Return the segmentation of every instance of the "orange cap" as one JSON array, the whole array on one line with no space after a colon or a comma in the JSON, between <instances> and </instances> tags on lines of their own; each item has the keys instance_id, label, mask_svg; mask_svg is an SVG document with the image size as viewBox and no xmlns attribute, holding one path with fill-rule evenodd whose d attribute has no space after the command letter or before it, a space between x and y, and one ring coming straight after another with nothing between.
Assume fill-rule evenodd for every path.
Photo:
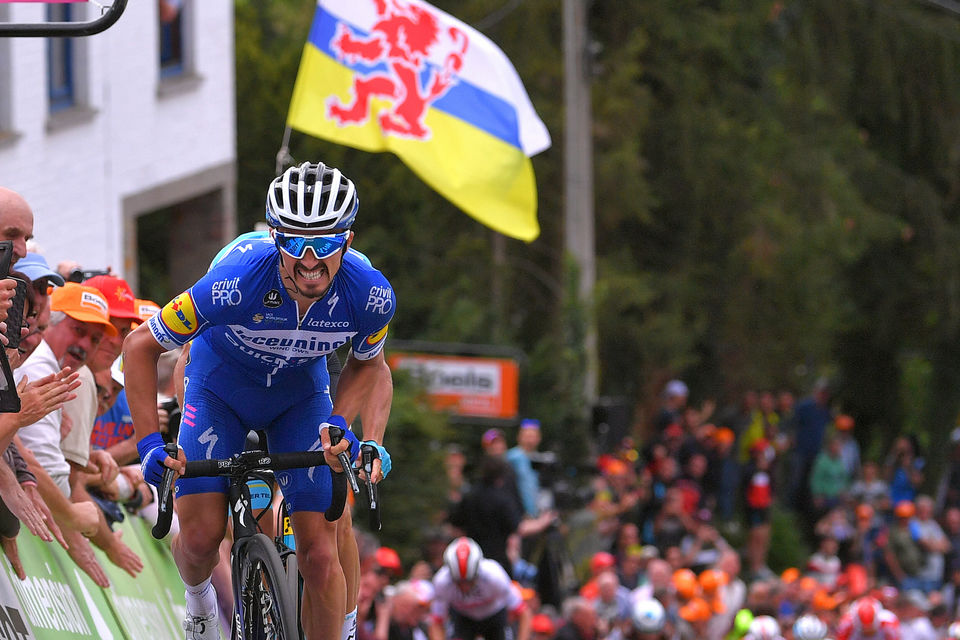
<instances>
[{"instance_id":1,"label":"orange cap","mask_svg":"<svg viewBox=\"0 0 960 640\"><path fill-rule=\"evenodd\" d=\"M857 519L864 519L864 520L873 518L874 514L874 509L870 504L866 503L862 503L857 505L855 511Z\"/></svg>"},{"instance_id":2,"label":"orange cap","mask_svg":"<svg viewBox=\"0 0 960 640\"><path fill-rule=\"evenodd\" d=\"M717 442L724 444L730 444L734 442L735 438L734 432L729 427L721 427L715 430L713 437Z\"/></svg>"},{"instance_id":3,"label":"orange cap","mask_svg":"<svg viewBox=\"0 0 960 640\"><path fill-rule=\"evenodd\" d=\"M135 297L128 283L121 278L109 275L100 275L88 279L83 284L98 289L108 301L110 316L123 319L140 320L135 304Z\"/></svg>"},{"instance_id":4,"label":"orange cap","mask_svg":"<svg viewBox=\"0 0 960 640\"><path fill-rule=\"evenodd\" d=\"M783 571L781 575L781 581L785 584L790 584L797 580L800 576L800 572L798 568L794 567L791 567Z\"/></svg>"},{"instance_id":5,"label":"orange cap","mask_svg":"<svg viewBox=\"0 0 960 640\"><path fill-rule=\"evenodd\" d=\"M835 426L837 430L846 431L852 430L854 426L854 419L850 416L845 414L841 414L836 417L835 422Z\"/></svg>"},{"instance_id":6,"label":"orange cap","mask_svg":"<svg viewBox=\"0 0 960 640\"><path fill-rule=\"evenodd\" d=\"M699 576L699 583L701 588L705 594L714 594L719 587L727 584L728 580L727 574L723 571L718 569L706 569Z\"/></svg>"},{"instance_id":7,"label":"orange cap","mask_svg":"<svg viewBox=\"0 0 960 640\"><path fill-rule=\"evenodd\" d=\"M94 287L68 282L62 287L55 288L51 294L51 311L60 311L77 321L102 325L107 335L115 337L119 332L110 321L108 302L100 291Z\"/></svg>"},{"instance_id":8,"label":"orange cap","mask_svg":"<svg viewBox=\"0 0 960 640\"><path fill-rule=\"evenodd\" d=\"M381 568L386 569L397 575L402 574L402 564L396 551L388 547L381 547L376 550L374 557L377 563Z\"/></svg>"},{"instance_id":9,"label":"orange cap","mask_svg":"<svg viewBox=\"0 0 960 640\"><path fill-rule=\"evenodd\" d=\"M805 576L800 579L800 588L805 591L814 591L821 587L820 583L816 579L811 576Z\"/></svg>"},{"instance_id":10,"label":"orange cap","mask_svg":"<svg viewBox=\"0 0 960 640\"><path fill-rule=\"evenodd\" d=\"M672 583L677 594L681 599L689 600L697 596L700 590L700 586L696 575L691 569L680 569L675 571L672 577Z\"/></svg>"},{"instance_id":11,"label":"orange cap","mask_svg":"<svg viewBox=\"0 0 960 640\"><path fill-rule=\"evenodd\" d=\"M695 597L681 607L678 613L681 618L689 622L703 622L709 620L712 616L711 608L703 598Z\"/></svg>"},{"instance_id":12,"label":"orange cap","mask_svg":"<svg viewBox=\"0 0 960 640\"><path fill-rule=\"evenodd\" d=\"M135 307L141 321L145 322L151 318L152 316L161 311L160 305L150 300L142 299L135 299Z\"/></svg>"},{"instance_id":13,"label":"orange cap","mask_svg":"<svg viewBox=\"0 0 960 640\"><path fill-rule=\"evenodd\" d=\"M895 505L894 512L895 516L901 518L912 518L915 514L915 506L910 500L901 500Z\"/></svg>"},{"instance_id":14,"label":"orange cap","mask_svg":"<svg viewBox=\"0 0 960 640\"><path fill-rule=\"evenodd\" d=\"M815 592L811 601L811 607L816 611L831 611L837 607L838 603L836 599L830 596L826 589L820 589Z\"/></svg>"}]
</instances>

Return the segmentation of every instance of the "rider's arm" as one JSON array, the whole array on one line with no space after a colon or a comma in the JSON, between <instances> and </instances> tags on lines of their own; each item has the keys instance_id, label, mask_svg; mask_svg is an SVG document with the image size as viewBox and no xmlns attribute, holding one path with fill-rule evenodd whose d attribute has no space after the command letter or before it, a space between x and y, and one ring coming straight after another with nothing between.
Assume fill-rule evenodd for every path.
<instances>
[{"instance_id":1,"label":"rider's arm","mask_svg":"<svg viewBox=\"0 0 960 640\"><path fill-rule=\"evenodd\" d=\"M392 403L393 387L391 372L382 352L368 360L357 359L351 354L343 368L338 386L338 390L333 413L344 417L349 425L359 415L362 422L364 440L373 440L379 444L383 444L383 438Z\"/></svg>"},{"instance_id":2,"label":"rider's arm","mask_svg":"<svg viewBox=\"0 0 960 640\"><path fill-rule=\"evenodd\" d=\"M156 405L158 379L157 372L157 363L160 356L166 350L151 334L148 324L144 322L126 337L123 347L124 374L126 394L135 430L137 441L151 434L159 432L159 420Z\"/></svg>"}]
</instances>

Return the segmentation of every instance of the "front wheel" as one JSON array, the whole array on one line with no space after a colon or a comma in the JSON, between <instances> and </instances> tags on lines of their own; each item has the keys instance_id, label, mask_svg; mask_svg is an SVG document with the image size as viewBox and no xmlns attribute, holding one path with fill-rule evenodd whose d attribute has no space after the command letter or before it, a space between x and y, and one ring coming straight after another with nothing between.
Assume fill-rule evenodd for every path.
<instances>
[{"instance_id":1,"label":"front wheel","mask_svg":"<svg viewBox=\"0 0 960 640\"><path fill-rule=\"evenodd\" d=\"M273 542L263 534L257 534L245 542L239 552L242 556L239 560L242 616L240 622L244 630L242 637L247 640L296 640L300 637L297 611L296 596L288 591L286 573Z\"/></svg>"}]
</instances>

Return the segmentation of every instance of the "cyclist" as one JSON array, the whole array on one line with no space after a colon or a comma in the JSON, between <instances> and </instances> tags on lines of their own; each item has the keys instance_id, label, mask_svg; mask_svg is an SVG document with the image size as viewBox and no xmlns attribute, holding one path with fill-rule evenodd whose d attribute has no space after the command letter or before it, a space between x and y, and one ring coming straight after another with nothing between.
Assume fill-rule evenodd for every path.
<instances>
[{"instance_id":1,"label":"cyclist","mask_svg":"<svg viewBox=\"0 0 960 640\"><path fill-rule=\"evenodd\" d=\"M288 169L273 180L267 191L266 215L271 237L239 243L203 277L130 335L124 346L128 395L145 479L157 485L166 466L180 472L187 459L226 458L242 450L249 428L265 428L271 452L324 449L326 459L335 472L341 469L335 454L348 450L354 459L359 449L357 439L348 429L343 441L331 447L328 426L346 427L362 412L364 434L387 461L381 444L392 398L392 379L382 351L396 302L390 283L377 271L349 253L358 201L354 184L337 169L320 164L305 163ZM343 570L337 559L337 524L327 522L322 514L331 501L331 477L328 467L277 472L277 479L290 508L304 588L302 624L307 638L340 638L346 599ZM181 531L173 545L174 558L186 586L187 616L184 624L188 638L206 640L218 637L216 597L209 580L226 527L226 481L221 478L180 478L175 486ZM184 405L177 460L165 455L156 417L156 361L162 352L192 341L184 376ZM351 352L341 374L336 403L331 403L324 355L351 341ZM373 481L382 479L380 460L374 462Z\"/></svg>"},{"instance_id":2,"label":"cyclist","mask_svg":"<svg viewBox=\"0 0 960 640\"><path fill-rule=\"evenodd\" d=\"M894 613L884 608L878 600L869 596L865 596L851 604L849 609L841 618L837 626L836 635L837 640L900 640L899 620Z\"/></svg>"},{"instance_id":3,"label":"cyclist","mask_svg":"<svg viewBox=\"0 0 960 640\"><path fill-rule=\"evenodd\" d=\"M629 623L625 627L623 634L624 640L664 640L672 636L672 630L668 624L666 611L661 603L654 598L636 600L631 607L631 615Z\"/></svg>"},{"instance_id":4,"label":"cyclist","mask_svg":"<svg viewBox=\"0 0 960 640\"><path fill-rule=\"evenodd\" d=\"M443 554L443 566L433 578L434 594L429 631L430 640L444 640L447 636L444 624L449 617L453 632L449 637L458 640L474 640L478 635L487 640L513 640L511 617L518 620L516 640L528 640L530 636L532 613L525 603L519 590L498 562L485 558L478 544L470 537L458 537L449 544Z\"/></svg>"},{"instance_id":5,"label":"cyclist","mask_svg":"<svg viewBox=\"0 0 960 640\"><path fill-rule=\"evenodd\" d=\"M828 634L828 627L821 619L812 614L805 614L797 619L793 626L793 634L794 640L825 640Z\"/></svg>"}]
</instances>

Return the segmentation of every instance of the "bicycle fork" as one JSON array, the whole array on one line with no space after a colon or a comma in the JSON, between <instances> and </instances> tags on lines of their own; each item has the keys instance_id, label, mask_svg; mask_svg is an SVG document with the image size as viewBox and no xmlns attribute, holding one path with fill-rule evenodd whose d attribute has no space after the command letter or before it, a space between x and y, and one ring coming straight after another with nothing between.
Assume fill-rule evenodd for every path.
<instances>
[{"instance_id":1,"label":"bicycle fork","mask_svg":"<svg viewBox=\"0 0 960 640\"><path fill-rule=\"evenodd\" d=\"M241 566L239 560L241 556L240 550L247 540L257 533L257 524L252 512L250 491L245 479L234 477L230 480L228 495L234 534L234 542L231 549L231 557L233 592L235 606L234 617L234 636L232 640L244 640L252 629L244 629L251 626L251 621L247 619L251 613L250 607L258 605L253 600L253 594L246 592L247 581L243 571L250 568Z\"/></svg>"}]
</instances>

